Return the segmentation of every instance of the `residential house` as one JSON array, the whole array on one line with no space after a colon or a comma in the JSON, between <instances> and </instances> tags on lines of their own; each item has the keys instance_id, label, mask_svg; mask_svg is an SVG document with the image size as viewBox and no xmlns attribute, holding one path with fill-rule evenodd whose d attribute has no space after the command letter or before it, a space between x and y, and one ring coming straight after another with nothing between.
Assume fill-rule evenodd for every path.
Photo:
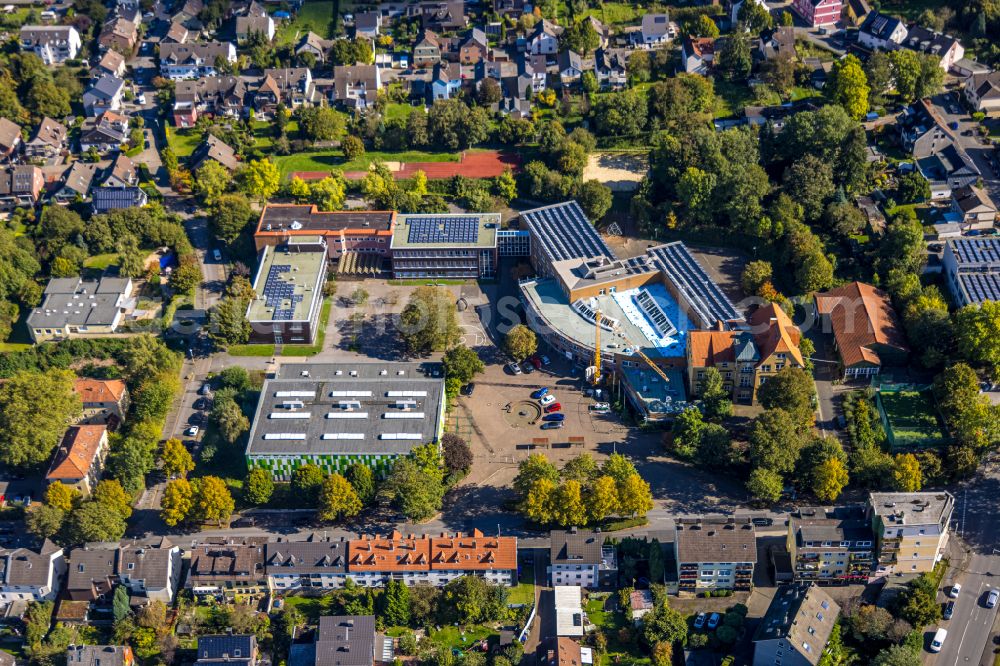
<instances>
[{"instance_id":1,"label":"residential house","mask_svg":"<svg viewBox=\"0 0 1000 666\"><path fill-rule=\"evenodd\" d=\"M201 30L202 24L198 17L201 12L204 8L204 4L202 0L186 0L173 15L171 21L183 24L186 27L191 30ZM178 5L175 3L174 8Z\"/></svg>"},{"instance_id":2,"label":"residential house","mask_svg":"<svg viewBox=\"0 0 1000 666\"><path fill-rule=\"evenodd\" d=\"M98 168L96 164L79 160L72 163L64 175L62 184L52 197L56 203L64 205L87 199L93 184Z\"/></svg>"},{"instance_id":3,"label":"residential house","mask_svg":"<svg viewBox=\"0 0 1000 666\"><path fill-rule=\"evenodd\" d=\"M15 155L22 143L21 135L22 127L6 118L0 117L0 160L8 161L12 159Z\"/></svg>"},{"instance_id":4,"label":"residential house","mask_svg":"<svg viewBox=\"0 0 1000 666\"><path fill-rule=\"evenodd\" d=\"M869 49L890 50L900 48L907 36L908 30L900 19L876 12L870 12L860 27L858 33L858 41L860 45Z\"/></svg>"},{"instance_id":5,"label":"residential house","mask_svg":"<svg viewBox=\"0 0 1000 666\"><path fill-rule=\"evenodd\" d=\"M108 20L103 26L98 39L99 46L105 50L114 50L126 56L133 55L139 39L138 24L124 18L119 17Z\"/></svg>"},{"instance_id":6,"label":"residential house","mask_svg":"<svg viewBox=\"0 0 1000 666\"><path fill-rule=\"evenodd\" d=\"M113 49L108 49L102 56L97 66L95 66L91 73L93 78L97 79L106 74L112 75L123 79L126 70L125 59L124 55Z\"/></svg>"},{"instance_id":7,"label":"residential house","mask_svg":"<svg viewBox=\"0 0 1000 666\"><path fill-rule=\"evenodd\" d=\"M271 118L277 106L280 102L290 110L305 106L310 106L317 101L316 87L309 68L301 67L295 68L265 69L263 79L253 97L253 104L258 116L264 118Z\"/></svg>"},{"instance_id":8,"label":"residential house","mask_svg":"<svg viewBox=\"0 0 1000 666\"><path fill-rule=\"evenodd\" d=\"M103 277L97 281L86 281L80 278L52 278L46 287L41 305L33 310L26 321L34 343L47 341L83 337L103 337L115 332L128 311L134 308L132 280L128 278Z\"/></svg>"},{"instance_id":9,"label":"residential house","mask_svg":"<svg viewBox=\"0 0 1000 666\"><path fill-rule=\"evenodd\" d=\"M840 18L843 11L843 0L793 0L792 8L802 19L808 28L814 28L835 24Z\"/></svg>"},{"instance_id":10,"label":"residential house","mask_svg":"<svg viewBox=\"0 0 1000 666\"><path fill-rule=\"evenodd\" d=\"M557 64L561 83L566 87L580 81L583 70L583 64L582 57L578 54L569 50L564 50L559 53L557 57Z\"/></svg>"},{"instance_id":11,"label":"residential house","mask_svg":"<svg viewBox=\"0 0 1000 666\"><path fill-rule=\"evenodd\" d=\"M810 583L794 583L779 587L753 637L754 654L753 666L772 666L777 663L786 666L818 666L822 658L840 614L840 606L822 589Z\"/></svg>"},{"instance_id":12,"label":"residential house","mask_svg":"<svg viewBox=\"0 0 1000 666\"><path fill-rule=\"evenodd\" d=\"M310 53L318 63L326 63L327 54L332 44L331 40L324 39L314 32L309 31L301 38L296 47L294 52L296 56L300 56L306 53Z\"/></svg>"},{"instance_id":13,"label":"residential house","mask_svg":"<svg viewBox=\"0 0 1000 666\"><path fill-rule=\"evenodd\" d=\"M413 54L414 66L418 68L428 67L438 64L442 58L442 40L436 33L425 29L414 47Z\"/></svg>"},{"instance_id":14,"label":"residential house","mask_svg":"<svg viewBox=\"0 0 1000 666\"><path fill-rule=\"evenodd\" d=\"M848 27L859 27L867 17L871 10L867 0L847 0L844 4L844 21Z\"/></svg>"},{"instance_id":15,"label":"residential house","mask_svg":"<svg viewBox=\"0 0 1000 666\"><path fill-rule=\"evenodd\" d=\"M380 68L374 65L363 65L359 64L351 66L335 66L333 71L334 79L332 102L342 104L350 108L365 109L375 103L378 91L382 89Z\"/></svg>"},{"instance_id":16,"label":"residential house","mask_svg":"<svg viewBox=\"0 0 1000 666\"><path fill-rule=\"evenodd\" d=\"M102 154L119 151L122 145L128 143L130 119L126 116L113 110L108 110L101 113L95 118L90 118L86 120L81 128L80 145L82 152L87 152L93 149Z\"/></svg>"},{"instance_id":17,"label":"residential house","mask_svg":"<svg viewBox=\"0 0 1000 666\"><path fill-rule=\"evenodd\" d=\"M230 599L237 595L259 596L268 593L268 581L265 572L265 558L264 545L251 538L242 542L211 544L200 544L191 550L191 562L185 587L192 590L194 595L204 595L223 596Z\"/></svg>"},{"instance_id":18,"label":"residential house","mask_svg":"<svg viewBox=\"0 0 1000 666\"><path fill-rule=\"evenodd\" d=\"M235 171L239 166L239 159L233 149L227 144L213 135L207 135L192 155L189 162L192 170L196 172L208 161L214 161L220 164L230 171Z\"/></svg>"},{"instance_id":19,"label":"residential house","mask_svg":"<svg viewBox=\"0 0 1000 666\"><path fill-rule=\"evenodd\" d=\"M102 214L111 210L146 206L148 202L148 195L139 187L103 187L95 189L92 194L92 210L94 214Z\"/></svg>"},{"instance_id":20,"label":"residential house","mask_svg":"<svg viewBox=\"0 0 1000 666\"><path fill-rule=\"evenodd\" d=\"M792 562L793 580L798 581L811 581L823 584L866 584L873 567L874 537L864 507L848 507L821 508L806 507L798 508L789 519L786 546Z\"/></svg>"},{"instance_id":21,"label":"residential house","mask_svg":"<svg viewBox=\"0 0 1000 666\"><path fill-rule=\"evenodd\" d=\"M0 602L5 604L15 601L54 601L62 587L67 568L63 549L46 538L38 551L27 548L17 548L9 550L0 550Z\"/></svg>"},{"instance_id":22,"label":"residential house","mask_svg":"<svg viewBox=\"0 0 1000 666\"><path fill-rule=\"evenodd\" d=\"M532 89L535 93L544 91L547 86L548 69L546 56L541 54L533 55L525 54L523 59L525 73L531 77Z\"/></svg>"},{"instance_id":23,"label":"residential house","mask_svg":"<svg viewBox=\"0 0 1000 666\"><path fill-rule=\"evenodd\" d=\"M134 163L128 156L123 153L119 153L112 163L107 172L102 183L102 187L113 187L122 188L131 186L135 186L138 182L138 175L136 167Z\"/></svg>"},{"instance_id":24,"label":"residential house","mask_svg":"<svg viewBox=\"0 0 1000 666\"><path fill-rule=\"evenodd\" d=\"M253 634L245 635L229 633L218 635L204 635L198 637L195 666L221 666L227 664L233 664L233 666L255 666L258 658L258 647L256 638Z\"/></svg>"},{"instance_id":25,"label":"residential house","mask_svg":"<svg viewBox=\"0 0 1000 666\"><path fill-rule=\"evenodd\" d=\"M889 297L885 292L870 285L855 281L822 293L814 294L816 311L825 333L833 333L836 348L839 355L843 378L850 379L878 374L884 366L897 366L905 363L909 351L899 319Z\"/></svg>"},{"instance_id":26,"label":"residential house","mask_svg":"<svg viewBox=\"0 0 1000 666\"><path fill-rule=\"evenodd\" d=\"M126 384L122 380L114 379L105 380L81 377L74 380L74 391L81 399L83 407L83 414L76 424L84 424L93 425L102 424L109 425L109 429L114 430L111 426L123 422L130 403L130 397Z\"/></svg>"},{"instance_id":27,"label":"residential house","mask_svg":"<svg viewBox=\"0 0 1000 666\"><path fill-rule=\"evenodd\" d=\"M772 376L787 367L803 368L806 364L799 348L801 334L778 304L769 304L758 309L750 316L750 330L690 330L687 351L688 383L693 396L700 395L706 370L711 367L717 369L722 377L724 388L731 393L733 401L756 404L758 389Z\"/></svg>"},{"instance_id":28,"label":"residential house","mask_svg":"<svg viewBox=\"0 0 1000 666\"><path fill-rule=\"evenodd\" d=\"M475 64L488 58L489 50L488 40L484 31L478 28L473 28L464 39L460 42L458 47L459 55L459 62L463 64Z\"/></svg>"},{"instance_id":29,"label":"residential house","mask_svg":"<svg viewBox=\"0 0 1000 666\"><path fill-rule=\"evenodd\" d=\"M997 209L989 195L984 189L975 185L969 185L957 189L952 194L952 211L961 217L962 230L981 229L979 230L992 229L996 220Z\"/></svg>"},{"instance_id":30,"label":"residential house","mask_svg":"<svg viewBox=\"0 0 1000 666\"><path fill-rule=\"evenodd\" d=\"M259 34L264 36L268 42L273 41L275 34L275 21L268 15L263 16L241 16L236 18L236 37L238 43L246 42L252 34Z\"/></svg>"},{"instance_id":31,"label":"residential house","mask_svg":"<svg viewBox=\"0 0 1000 666\"><path fill-rule=\"evenodd\" d=\"M647 13L642 16L641 25L638 31L631 33L632 45L649 49L658 47L668 43L676 37L676 26L670 22L668 13Z\"/></svg>"},{"instance_id":32,"label":"residential house","mask_svg":"<svg viewBox=\"0 0 1000 666\"><path fill-rule=\"evenodd\" d=\"M431 0L419 3L414 9L420 14L424 28L428 28L438 31L455 31L465 29L468 25L468 20L465 14L465 0Z\"/></svg>"},{"instance_id":33,"label":"residential house","mask_svg":"<svg viewBox=\"0 0 1000 666\"><path fill-rule=\"evenodd\" d=\"M464 575L475 575L497 585L513 586L517 581L517 552L516 537L490 537L475 529L470 535L442 535L438 537L405 537L395 530L387 537L364 536L350 541L348 549L348 575L358 585L366 587L382 587L390 580L401 580L408 585L430 585L441 587Z\"/></svg>"},{"instance_id":34,"label":"residential house","mask_svg":"<svg viewBox=\"0 0 1000 666\"><path fill-rule=\"evenodd\" d=\"M82 47L82 42L79 34L73 26L52 26L30 25L21 27L19 32L20 46L23 51L29 51L34 53L47 65L61 64L67 60L75 59Z\"/></svg>"},{"instance_id":35,"label":"residential house","mask_svg":"<svg viewBox=\"0 0 1000 666\"><path fill-rule=\"evenodd\" d=\"M868 511L876 541L877 575L918 574L932 571L936 563L942 559L948 543L950 522L955 508L954 496L945 491L931 492L895 493L870 493Z\"/></svg>"},{"instance_id":36,"label":"residential house","mask_svg":"<svg viewBox=\"0 0 1000 666\"><path fill-rule=\"evenodd\" d=\"M593 648L581 646L579 641L567 636L558 636L547 639L546 654L542 666L594 666Z\"/></svg>"},{"instance_id":37,"label":"residential house","mask_svg":"<svg viewBox=\"0 0 1000 666\"><path fill-rule=\"evenodd\" d=\"M745 0L735 0L728 3L729 12L728 16L730 24L733 27L737 26L739 22L739 17L742 10L745 5ZM755 4L769 11L767 6L765 0L750 0Z\"/></svg>"},{"instance_id":38,"label":"residential house","mask_svg":"<svg viewBox=\"0 0 1000 666\"><path fill-rule=\"evenodd\" d=\"M44 117L32 137L24 146L24 153L27 158L34 158L51 159L60 155L66 150L68 131L65 126L49 117Z\"/></svg>"},{"instance_id":39,"label":"residential house","mask_svg":"<svg viewBox=\"0 0 1000 666\"><path fill-rule=\"evenodd\" d=\"M629 596L629 607L633 623L637 626L642 624L642 617L649 613L655 608L655 604L652 591L648 589L632 590Z\"/></svg>"},{"instance_id":40,"label":"residential house","mask_svg":"<svg viewBox=\"0 0 1000 666\"><path fill-rule=\"evenodd\" d=\"M68 573L66 587L66 595L71 601L93 601L108 597L112 591L115 581L117 550L117 544L107 544L97 543L70 550L68 554Z\"/></svg>"},{"instance_id":41,"label":"residential house","mask_svg":"<svg viewBox=\"0 0 1000 666\"><path fill-rule=\"evenodd\" d=\"M102 645L70 645L66 651L66 666L134 666L135 660L131 647L127 645L122 646Z\"/></svg>"},{"instance_id":42,"label":"residential house","mask_svg":"<svg viewBox=\"0 0 1000 666\"><path fill-rule=\"evenodd\" d=\"M582 596L582 587L572 585L558 585L553 588L555 624L555 633L557 637L571 637L578 638L583 636L584 632Z\"/></svg>"},{"instance_id":43,"label":"residential house","mask_svg":"<svg viewBox=\"0 0 1000 666\"><path fill-rule=\"evenodd\" d=\"M373 40L379 37L382 24L382 16L381 12L377 10L371 11L363 11L355 14L355 39L360 38Z\"/></svg>"},{"instance_id":44,"label":"residential house","mask_svg":"<svg viewBox=\"0 0 1000 666\"><path fill-rule=\"evenodd\" d=\"M772 29L766 30L761 34L755 56L760 60L768 61L783 58L796 59L794 26L777 26Z\"/></svg>"},{"instance_id":45,"label":"residential house","mask_svg":"<svg viewBox=\"0 0 1000 666\"><path fill-rule=\"evenodd\" d=\"M595 54L595 71L598 84L602 90L620 90L625 88L628 82L627 61L627 51L619 49L607 49L603 48L597 50Z\"/></svg>"},{"instance_id":46,"label":"residential house","mask_svg":"<svg viewBox=\"0 0 1000 666\"><path fill-rule=\"evenodd\" d=\"M684 39L682 44L681 57L685 72L707 75L712 68L715 56L715 38L698 38L689 36Z\"/></svg>"},{"instance_id":47,"label":"residential house","mask_svg":"<svg viewBox=\"0 0 1000 666\"><path fill-rule=\"evenodd\" d=\"M216 62L220 60L230 63L236 63L236 48L231 42L208 42L206 43L171 43L161 44L159 54L161 75L172 80L178 80L212 76L217 76Z\"/></svg>"},{"instance_id":48,"label":"residential house","mask_svg":"<svg viewBox=\"0 0 1000 666\"><path fill-rule=\"evenodd\" d=\"M161 45L170 43L181 44L185 44L188 40L190 36L190 32L188 29L182 22L174 21L161 41Z\"/></svg>"},{"instance_id":49,"label":"residential house","mask_svg":"<svg viewBox=\"0 0 1000 666\"><path fill-rule=\"evenodd\" d=\"M212 115L238 119L244 116L247 105L247 87L243 78L233 76L213 77L177 81L175 88L175 101L173 109L174 123L176 127L193 127L197 121L199 116L206 113Z\"/></svg>"},{"instance_id":50,"label":"residential house","mask_svg":"<svg viewBox=\"0 0 1000 666\"><path fill-rule=\"evenodd\" d=\"M911 25L908 30L903 46L910 49L934 56L939 59L939 64L946 73L960 60L964 57L965 50L959 40L951 36L930 30L917 25Z\"/></svg>"},{"instance_id":51,"label":"residential house","mask_svg":"<svg viewBox=\"0 0 1000 666\"><path fill-rule=\"evenodd\" d=\"M1000 238L990 237L948 239L946 243L942 260L943 270L948 288L953 298L959 307L974 304L978 305L985 301L1000 301Z\"/></svg>"},{"instance_id":52,"label":"residential house","mask_svg":"<svg viewBox=\"0 0 1000 666\"><path fill-rule=\"evenodd\" d=\"M266 569L270 588L275 591L319 588L324 589L337 589L342 587L347 579L348 541L342 538L338 540L321 539L291 542L287 541L269 542L266 546Z\"/></svg>"},{"instance_id":53,"label":"residential house","mask_svg":"<svg viewBox=\"0 0 1000 666\"><path fill-rule=\"evenodd\" d=\"M0 172L0 210L9 210L15 207L32 207L38 202L44 183L44 177L39 167L28 165L5 166Z\"/></svg>"},{"instance_id":54,"label":"residential house","mask_svg":"<svg viewBox=\"0 0 1000 666\"><path fill-rule=\"evenodd\" d=\"M104 111L116 111L121 110L125 87L123 79L112 75L104 75L93 84L83 95L83 104L87 117L100 116Z\"/></svg>"},{"instance_id":55,"label":"residential house","mask_svg":"<svg viewBox=\"0 0 1000 666\"><path fill-rule=\"evenodd\" d=\"M966 79L964 87L964 92L966 99L974 111L981 112L991 117L1000 117L1000 72L990 72L981 74L974 74Z\"/></svg>"},{"instance_id":56,"label":"residential house","mask_svg":"<svg viewBox=\"0 0 1000 666\"><path fill-rule=\"evenodd\" d=\"M432 100L449 99L461 89L462 81L461 65L457 63L442 63L435 66L433 76L431 83L431 96Z\"/></svg>"},{"instance_id":57,"label":"residential house","mask_svg":"<svg viewBox=\"0 0 1000 666\"><path fill-rule=\"evenodd\" d=\"M127 587L133 597L144 597L150 601L160 601L169 606L173 601L180 587L180 579L182 568L182 556L180 548L164 537L152 545L139 545L135 544L123 545L118 549L116 574L121 584Z\"/></svg>"},{"instance_id":58,"label":"residential house","mask_svg":"<svg viewBox=\"0 0 1000 666\"><path fill-rule=\"evenodd\" d=\"M109 448L108 428L105 424L72 426L68 428L59 447L56 451L45 478L47 485L59 481L64 485L73 487L85 496L89 495L100 479Z\"/></svg>"},{"instance_id":59,"label":"residential house","mask_svg":"<svg viewBox=\"0 0 1000 666\"><path fill-rule=\"evenodd\" d=\"M532 54L555 55L558 51L559 44L558 40L563 31L563 28L543 18L536 23L532 32L528 38L528 51Z\"/></svg>"},{"instance_id":60,"label":"residential house","mask_svg":"<svg viewBox=\"0 0 1000 666\"><path fill-rule=\"evenodd\" d=\"M498 15L503 16L511 15L515 19L522 15L528 7L526 0L493 0L493 9Z\"/></svg>"},{"instance_id":61,"label":"residential house","mask_svg":"<svg viewBox=\"0 0 1000 666\"><path fill-rule=\"evenodd\" d=\"M550 563L547 571L550 585L575 585L591 589L611 587L615 584L618 571L614 546L605 545L605 536L599 531L571 529L550 532Z\"/></svg>"},{"instance_id":62,"label":"residential house","mask_svg":"<svg viewBox=\"0 0 1000 666\"><path fill-rule=\"evenodd\" d=\"M313 643L292 645L287 666L329 666L334 659L337 666L370 666L378 661L375 656L376 636L374 616L320 616Z\"/></svg>"},{"instance_id":63,"label":"residential house","mask_svg":"<svg viewBox=\"0 0 1000 666\"><path fill-rule=\"evenodd\" d=\"M674 542L679 583L678 588L680 593L695 593L720 589L732 589L738 591L750 591L752 584L753 572L757 559L755 527L750 518L722 517L679 518L675 520L675 537Z\"/></svg>"},{"instance_id":64,"label":"residential house","mask_svg":"<svg viewBox=\"0 0 1000 666\"><path fill-rule=\"evenodd\" d=\"M592 14L590 14L582 20L589 23L599 38L598 48L607 48L610 41L611 32L609 28Z\"/></svg>"}]
</instances>

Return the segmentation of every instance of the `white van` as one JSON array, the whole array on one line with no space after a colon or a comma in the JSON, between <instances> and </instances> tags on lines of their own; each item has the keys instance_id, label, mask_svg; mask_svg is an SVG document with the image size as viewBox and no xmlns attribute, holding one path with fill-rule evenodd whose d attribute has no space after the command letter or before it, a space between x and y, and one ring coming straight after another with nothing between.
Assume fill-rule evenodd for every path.
<instances>
[{"instance_id":1,"label":"white van","mask_svg":"<svg viewBox=\"0 0 1000 666\"><path fill-rule=\"evenodd\" d=\"M932 640L930 647L930 651L935 653L940 652L948 633L946 629L940 627L936 632Z\"/></svg>"}]
</instances>

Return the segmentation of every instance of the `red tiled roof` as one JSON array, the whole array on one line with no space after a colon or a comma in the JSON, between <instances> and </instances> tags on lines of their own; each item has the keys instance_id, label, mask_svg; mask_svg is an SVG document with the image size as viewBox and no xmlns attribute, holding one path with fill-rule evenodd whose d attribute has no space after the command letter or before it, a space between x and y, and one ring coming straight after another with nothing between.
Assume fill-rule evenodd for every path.
<instances>
[{"instance_id":1,"label":"red tiled roof","mask_svg":"<svg viewBox=\"0 0 1000 666\"><path fill-rule=\"evenodd\" d=\"M758 308L750 317L750 322L752 329L755 333L755 341L762 361L767 359L775 353L785 353L790 355L799 365L804 366L803 358L798 346L801 338L800 330L794 326L786 313L777 304L771 303L766 306Z\"/></svg>"},{"instance_id":2,"label":"red tiled roof","mask_svg":"<svg viewBox=\"0 0 1000 666\"><path fill-rule=\"evenodd\" d=\"M819 315L829 315L834 335L844 366L849 367L865 362L880 366L881 361L873 345L882 345L908 351L898 317L886 293L870 285L858 282L853 282L824 293L817 293L814 298Z\"/></svg>"},{"instance_id":3,"label":"red tiled roof","mask_svg":"<svg viewBox=\"0 0 1000 666\"><path fill-rule=\"evenodd\" d=\"M431 570L512 570L517 568L517 550L515 537L487 537L477 528L470 536L456 535L452 537L444 534L431 539L430 554Z\"/></svg>"},{"instance_id":4,"label":"red tiled roof","mask_svg":"<svg viewBox=\"0 0 1000 666\"><path fill-rule=\"evenodd\" d=\"M470 535L457 534L453 536L443 534L439 537L405 537L396 530L386 538L369 536L350 541L348 567L349 571L399 572L407 571L454 570L516 570L517 562L516 537L487 537L477 529Z\"/></svg>"},{"instance_id":5,"label":"red tiled roof","mask_svg":"<svg viewBox=\"0 0 1000 666\"><path fill-rule=\"evenodd\" d=\"M120 380L102 380L87 378L77 378L74 383L74 390L81 398L83 403L116 402L120 401L126 390L126 384Z\"/></svg>"},{"instance_id":6,"label":"red tiled roof","mask_svg":"<svg viewBox=\"0 0 1000 666\"><path fill-rule=\"evenodd\" d=\"M733 346L733 338L736 332L730 331L700 330L691 330L689 334L690 363L692 367L711 367L723 362L734 362L735 358Z\"/></svg>"},{"instance_id":7,"label":"red tiled roof","mask_svg":"<svg viewBox=\"0 0 1000 666\"><path fill-rule=\"evenodd\" d=\"M86 477L100 448L101 442L107 431L107 425L81 425L70 427L67 431L62 444L57 452L46 478L47 481L66 480L74 480Z\"/></svg>"}]
</instances>

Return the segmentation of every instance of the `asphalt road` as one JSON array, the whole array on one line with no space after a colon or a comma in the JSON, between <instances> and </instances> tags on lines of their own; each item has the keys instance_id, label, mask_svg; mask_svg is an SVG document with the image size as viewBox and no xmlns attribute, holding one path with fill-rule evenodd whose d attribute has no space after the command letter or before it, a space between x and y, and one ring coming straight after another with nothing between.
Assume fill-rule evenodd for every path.
<instances>
[{"instance_id":1,"label":"asphalt road","mask_svg":"<svg viewBox=\"0 0 1000 666\"><path fill-rule=\"evenodd\" d=\"M993 627L997 614L997 608L990 609L985 606L985 599L990 589L999 586L998 576L990 576L991 568L1000 573L1000 558L984 555L974 555L965 568L952 582L961 582L962 588L956 603L953 618L949 621L942 621L939 625L949 631L940 654L925 653L924 663L945 666L959 666L967 664L979 664L986 655L990 658L985 663L992 664L992 651L987 649L993 632ZM925 637L925 648L930 642L935 630L933 626ZM939 596L943 603L950 600L943 594ZM950 584L943 589L950 589Z\"/></svg>"}]
</instances>

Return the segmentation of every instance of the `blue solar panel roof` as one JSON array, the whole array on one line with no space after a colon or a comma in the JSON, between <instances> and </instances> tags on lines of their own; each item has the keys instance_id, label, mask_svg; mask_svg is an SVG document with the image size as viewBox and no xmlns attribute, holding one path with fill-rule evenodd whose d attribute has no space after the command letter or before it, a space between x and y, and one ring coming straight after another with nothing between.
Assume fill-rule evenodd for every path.
<instances>
[{"instance_id":1,"label":"blue solar panel roof","mask_svg":"<svg viewBox=\"0 0 1000 666\"><path fill-rule=\"evenodd\" d=\"M407 242L415 244L428 243L474 244L478 242L480 217L451 217L430 216L426 217L407 217L409 228Z\"/></svg>"},{"instance_id":2,"label":"blue solar panel roof","mask_svg":"<svg viewBox=\"0 0 1000 666\"><path fill-rule=\"evenodd\" d=\"M263 294L267 307L273 307L272 320L278 321L283 320L288 320L293 318L296 304L303 301L303 295L296 295L294 283L283 278L282 274L292 271L289 264L273 264L270 268L263 289Z\"/></svg>"}]
</instances>

